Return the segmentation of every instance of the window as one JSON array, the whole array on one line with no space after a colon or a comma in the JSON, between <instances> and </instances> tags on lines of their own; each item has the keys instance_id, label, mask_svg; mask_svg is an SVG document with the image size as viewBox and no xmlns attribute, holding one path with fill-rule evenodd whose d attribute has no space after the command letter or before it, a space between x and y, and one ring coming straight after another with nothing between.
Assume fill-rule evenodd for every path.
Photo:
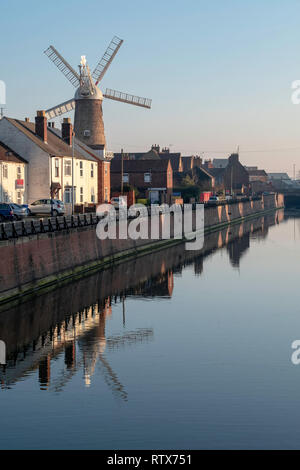
<instances>
[{"instance_id":1,"label":"window","mask_svg":"<svg viewBox=\"0 0 300 470\"><path fill-rule=\"evenodd\" d=\"M91 176L93 179L94 175L94 165L92 162L91 167Z\"/></svg>"},{"instance_id":2,"label":"window","mask_svg":"<svg viewBox=\"0 0 300 470\"><path fill-rule=\"evenodd\" d=\"M108 165L106 164L104 165L105 171L105 175L109 174L108 173Z\"/></svg>"},{"instance_id":3,"label":"window","mask_svg":"<svg viewBox=\"0 0 300 470\"><path fill-rule=\"evenodd\" d=\"M83 187L80 187L80 202L83 203Z\"/></svg>"},{"instance_id":4,"label":"window","mask_svg":"<svg viewBox=\"0 0 300 470\"><path fill-rule=\"evenodd\" d=\"M3 178L8 178L8 166L9 165L5 164L3 166Z\"/></svg>"},{"instance_id":5,"label":"window","mask_svg":"<svg viewBox=\"0 0 300 470\"><path fill-rule=\"evenodd\" d=\"M71 160L65 160L64 165L64 172L65 176L71 176Z\"/></svg>"},{"instance_id":6,"label":"window","mask_svg":"<svg viewBox=\"0 0 300 470\"><path fill-rule=\"evenodd\" d=\"M55 161L55 177L59 177L59 159L56 158Z\"/></svg>"},{"instance_id":7,"label":"window","mask_svg":"<svg viewBox=\"0 0 300 470\"><path fill-rule=\"evenodd\" d=\"M95 200L94 187L92 187L91 190L91 202L93 202L94 204Z\"/></svg>"},{"instance_id":8,"label":"window","mask_svg":"<svg viewBox=\"0 0 300 470\"><path fill-rule=\"evenodd\" d=\"M84 162L80 161L80 177L83 177L83 163Z\"/></svg>"},{"instance_id":9,"label":"window","mask_svg":"<svg viewBox=\"0 0 300 470\"><path fill-rule=\"evenodd\" d=\"M146 183L150 183L151 181L151 172L146 172L148 173L144 173L144 182Z\"/></svg>"},{"instance_id":10,"label":"window","mask_svg":"<svg viewBox=\"0 0 300 470\"><path fill-rule=\"evenodd\" d=\"M105 202L109 201L108 200L108 190L109 189L105 188Z\"/></svg>"},{"instance_id":11,"label":"window","mask_svg":"<svg viewBox=\"0 0 300 470\"><path fill-rule=\"evenodd\" d=\"M71 202L71 188L65 188L64 195L64 201L66 204L70 204Z\"/></svg>"},{"instance_id":12,"label":"window","mask_svg":"<svg viewBox=\"0 0 300 470\"><path fill-rule=\"evenodd\" d=\"M5 203L9 202L9 200L8 193L4 191L3 195L3 199Z\"/></svg>"},{"instance_id":13,"label":"window","mask_svg":"<svg viewBox=\"0 0 300 470\"><path fill-rule=\"evenodd\" d=\"M18 191L17 194L17 202L18 204L22 204L22 196L20 191Z\"/></svg>"},{"instance_id":14,"label":"window","mask_svg":"<svg viewBox=\"0 0 300 470\"><path fill-rule=\"evenodd\" d=\"M123 183L129 183L129 174L127 173L123 173Z\"/></svg>"},{"instance_id":15,"label":"window","mask_svg":"<svg viewBox=\"0 0 300 470\"><path fill-rule=\"evenodd\" d=\"M17 169L17 179L21 179L22 175L22 170L20 166L18 166Z\"/></svg>"}]
</instances>

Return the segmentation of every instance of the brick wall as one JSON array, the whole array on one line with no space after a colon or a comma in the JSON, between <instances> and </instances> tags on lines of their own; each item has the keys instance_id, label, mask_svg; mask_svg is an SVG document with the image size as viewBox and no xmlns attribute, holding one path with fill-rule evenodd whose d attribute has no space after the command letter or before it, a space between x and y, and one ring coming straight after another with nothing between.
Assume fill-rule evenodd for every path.
<instances>
[{"instance_id":1,"label":"brick wall","mask_svg":"<svg viewBox=\"0 0 300 470\"><path fill-rule=\"evenodd\" d=\"M14 294L22 292L24 288L32 289L43 284L43 279L47 278L55 282L63 273L74 274L78 271L78 267L82 267L94 262L106 258L113 260L114 256L128 250L135 253L138 248L153 243L153 240L130 240L99 240L96 235L95 225L73 229L24 237L0 242L0 292L3 296L9 293ZM207 227L229 222L238 218L260 213L265 210L283 206L283 195L270 195L258 201L252 201L222 206L210 207L205 212L205 226Z\"/></svg>"}]
</instances>

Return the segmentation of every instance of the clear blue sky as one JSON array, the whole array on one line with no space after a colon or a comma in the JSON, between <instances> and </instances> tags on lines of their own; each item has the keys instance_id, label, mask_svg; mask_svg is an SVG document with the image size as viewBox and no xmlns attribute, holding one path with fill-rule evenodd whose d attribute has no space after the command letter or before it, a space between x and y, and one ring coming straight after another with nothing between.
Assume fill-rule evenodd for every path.
<instances>
[{"instance_id":1,"label":"clear blue sky","mask_svg":"<svg viewBox=\"0 0 300 470\"><path fill-rule=\"evenodd\" d=\"M91 0L10 1L2 0L1 5L1 56L0 79L7 83L7 115L20 118L33 117L37 109L46 109L72 97L74 88L47 58L42 52L52 43L75 68L79 62L81 55L85 54L92 69L115 34L124 39L124 43L102 82L102 89L108 87L153 99L153 108L149 110L106 100L104 104L104 118L108 150L118 151L122 147L128 151L148 149L153 143L168 146L187 155L204 151L204 157L223 157L240 146L240 156L243 163L263 167L270 171L287 171L292 174L294 162L300 171L300 106L291 104L291 82L300 78L300 0L151 0L116 0L112 2Z\"/></svg>"}]
</instances>

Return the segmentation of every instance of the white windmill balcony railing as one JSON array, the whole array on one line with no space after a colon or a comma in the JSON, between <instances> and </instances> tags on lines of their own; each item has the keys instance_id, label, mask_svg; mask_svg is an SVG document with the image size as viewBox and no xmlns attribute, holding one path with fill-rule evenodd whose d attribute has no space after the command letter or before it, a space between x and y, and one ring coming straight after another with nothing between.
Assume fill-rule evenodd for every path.
<instances>
[{"instance_id":1,"label":"white windmill balcony railing","mask_svg":"<svg viewBox=\"0 0 300 470\"><path fill-rule=\"evenodd\" d=\"M110 89L106 89L106 90L103 96L106 98L138 106L150 109L151 108L152 100L150 99L137 96L125 93Z\"/></svg>"}]
</instances>

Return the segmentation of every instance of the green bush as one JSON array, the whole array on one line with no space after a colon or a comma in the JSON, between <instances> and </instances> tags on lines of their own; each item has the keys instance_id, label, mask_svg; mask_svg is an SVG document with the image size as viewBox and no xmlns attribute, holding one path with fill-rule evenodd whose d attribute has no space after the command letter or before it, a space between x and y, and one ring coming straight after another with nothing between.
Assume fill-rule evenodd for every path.
<instances>
[{"instance_id":1,"label":"green bush","mask_svg":"<svg viewBox=\"0 0 300 470\"><path fill-rule=\"evenodd\" d=\"M140 198L142 199L137 199L137 203L147 205L149 205L149 200L145 198Z\"/></svg>"}]
</instances>

